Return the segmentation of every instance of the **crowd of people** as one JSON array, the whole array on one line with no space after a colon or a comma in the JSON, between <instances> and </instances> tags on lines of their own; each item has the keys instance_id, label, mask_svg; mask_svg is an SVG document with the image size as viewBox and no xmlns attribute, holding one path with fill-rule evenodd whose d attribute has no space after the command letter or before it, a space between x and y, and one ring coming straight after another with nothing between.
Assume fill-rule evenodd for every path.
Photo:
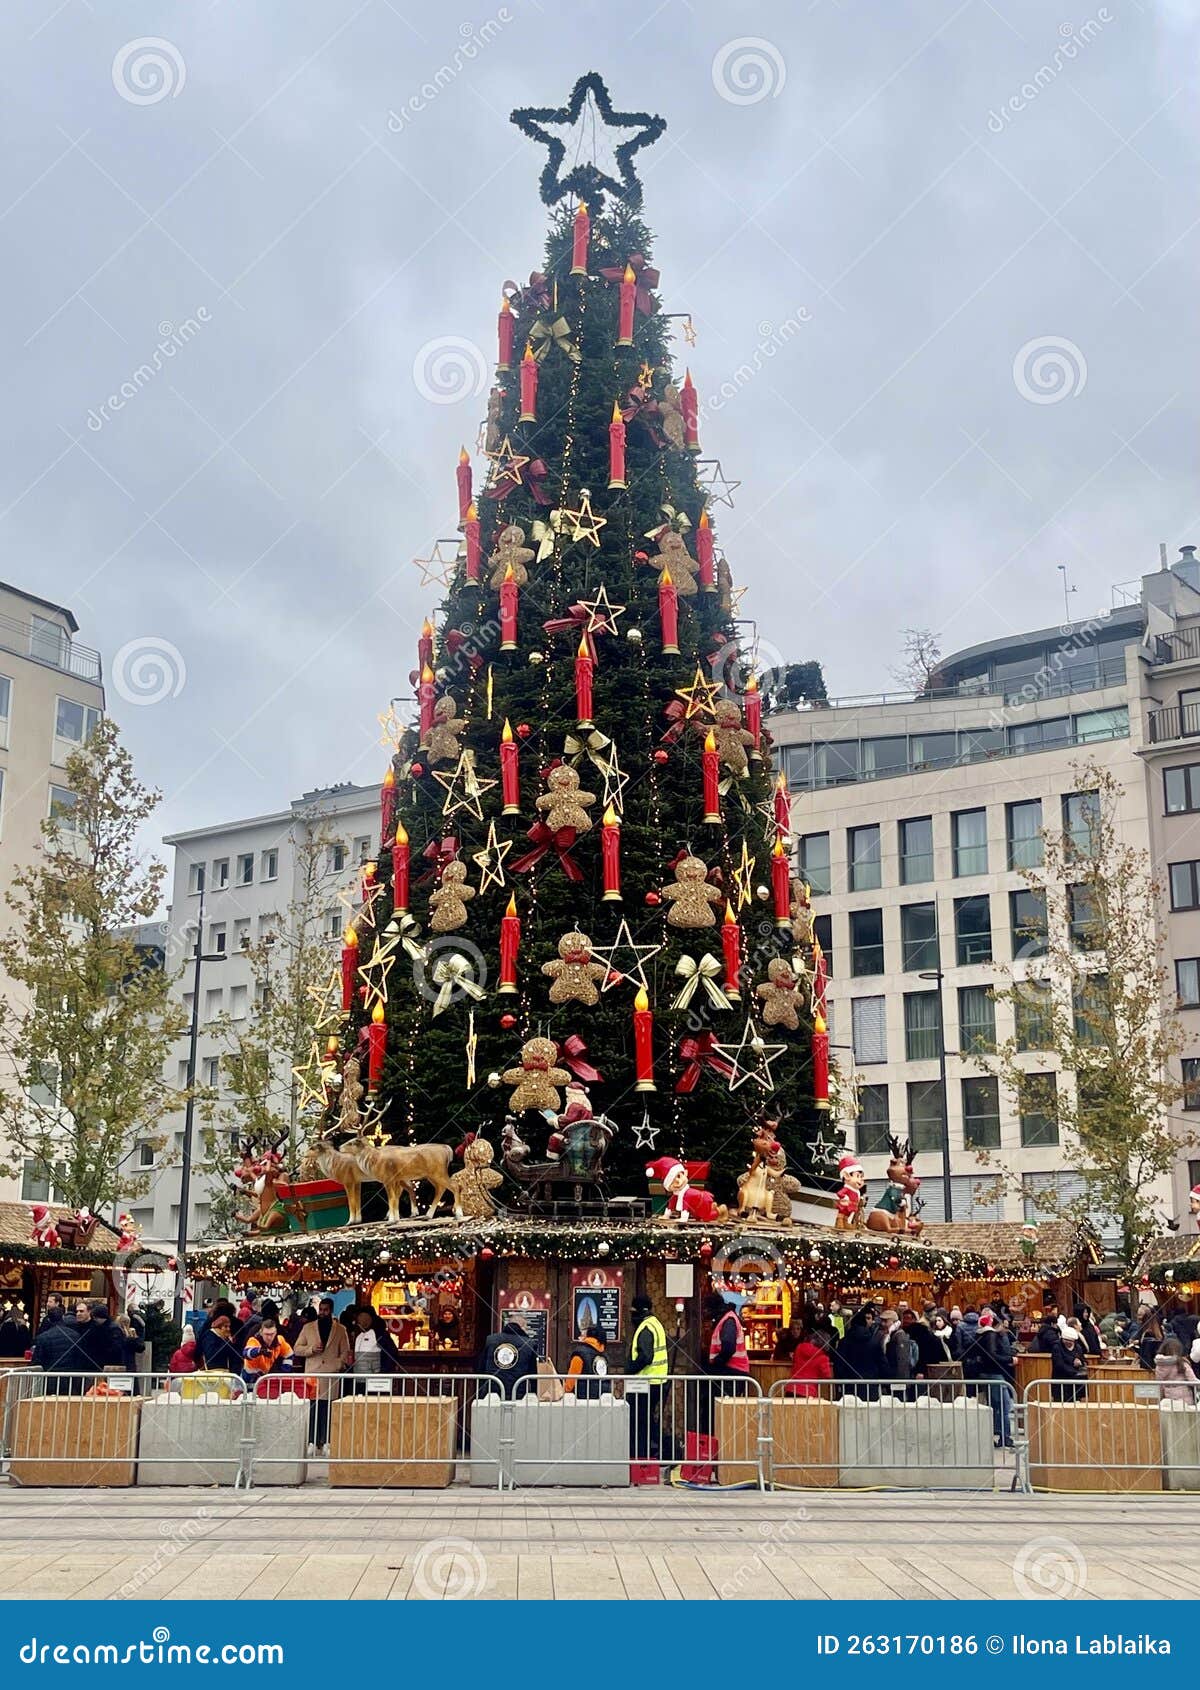
<instances>
[{"instance_id":1,"label":"crowd of people","mask_svg":"<svg viewBox=\"0 0 1200 1690\"><path fill-rule=\"evenodd\" d=\"M31 1342L30 1357L32 1363L52 1375L78 1374L92 1376L113 1368L133 1371L146 1344L145 1323L134 1304L114 1317L105 1302L81 1299L68 1306L59 1294L49 1294L36 1335Z\"/></svg>"}]
</instances>

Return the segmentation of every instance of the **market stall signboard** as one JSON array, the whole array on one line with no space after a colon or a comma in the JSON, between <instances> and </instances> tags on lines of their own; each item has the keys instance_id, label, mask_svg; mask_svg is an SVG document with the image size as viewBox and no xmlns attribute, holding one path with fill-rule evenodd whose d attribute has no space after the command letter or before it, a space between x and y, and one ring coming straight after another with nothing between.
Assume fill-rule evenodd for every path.
<instances>
[{"instance_id":1,"label":"market stall signboard","mask_svg":"<svg viewBox=\"0 0 1200 1690\"><path fill-rule=\"evenodd\" d=\"M572 1309L572 1333L577 1334L585 1327L602 1331L608 1344L619 1342L621 1337L623 1270L619 1268L585 1267L571 1269Z\"/></svg>"},{"instance_id":2,"label":"market stall signboard","mask_svg":"<svg viewBox=\"0 0 1200 1690\"><path fill-rule=\"evenodd\" d=\"M546 1359L548 1355L549 1322L552 1308L552 1299L550 1293L525 1290L510 1291L503 1289L497 1293L497 1308L501 1323L511 1315L519 1318L536 1346L539 1359Z\"/></svg>"}]
</instances>

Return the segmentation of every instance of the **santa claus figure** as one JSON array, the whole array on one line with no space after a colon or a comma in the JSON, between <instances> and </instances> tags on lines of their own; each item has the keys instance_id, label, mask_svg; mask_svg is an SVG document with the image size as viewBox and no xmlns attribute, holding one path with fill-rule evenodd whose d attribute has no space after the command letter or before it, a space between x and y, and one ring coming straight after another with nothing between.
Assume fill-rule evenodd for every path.
<instances>
[{"instance_id":1,"label":"santa claus figure","mask_svg":"<svg viewBox=\"0 0 1200 1690\"><path fill-rule=\"evenodd\" d=\"M555 1125L547 1141L547 1155L552 1160L560 1160L568 1141L568 1130L575 1122L594 1119L592 1106L585 1087L575 1079L566 1086L564 1096L565 1103L562 1111L555 1116L549 1116Z\"/></svg>"},{"instance_id":2,"label":"santa claus figure","mask_svg":"<svg viewBox=\"0 0 1200 1690\"><path fill-rule=\"evenodd\" d=\"M44 1248L56 1248L60 1246L61 1240L54 1217L47 1205L39 1202L31 1204L32 1231L31 1236L33 1241Z\"/></svg>"},{"instance_id":3,"label":"santa claus figure","mask_svg":"<svg viewBox=\"0 0 1200 1690\"><path fill-rule=\"evenodd\" d=\"M140 1230L130 1214L123 1212L118 1218L117 1224L119 1229L118 1253L124 1253L137 1249L140 1243Z\"/></svg>"},{"instance_id":4,"label":"santa claus figure","mask_svg":"<svg viewBox=\"0 0 1200 1690\"><path fill-rule=\"evenodd\" d=\"M1191 1188L1189 1199L1191 1216L1200 1218L1200 1183Z\"/></svg>"},{"instance_id":5,"label":"santa claus figure","mask_svg":"<svg viewBox=\"0 0 1200 1690\"><path fill-rule=\"evenodd\" d=\"M660 1181L668 1197L665 1218L674 1221L715 1222L727 1218L727 1210L724 1205L718 1205L708 1192L690 1185L688 1171L684 1164L671 1157L663 1157L646 1166L646 1178Z\"/></svg>"},{"instance_id":6,"label":"santa claus figure","mask_svg":"<svg viewBox=\"0 0 1200 1690\"><path fill-rule=\"evenodd\" d=\"M836 1199L837 1216L835 1226L839 1230L853 1230L861 1220L863 1205L863 1194L866 1183L866 1172L853 1155L845 1155L839 1160L838 1171L842 1184Z\"/></svg>"}]
</instances>

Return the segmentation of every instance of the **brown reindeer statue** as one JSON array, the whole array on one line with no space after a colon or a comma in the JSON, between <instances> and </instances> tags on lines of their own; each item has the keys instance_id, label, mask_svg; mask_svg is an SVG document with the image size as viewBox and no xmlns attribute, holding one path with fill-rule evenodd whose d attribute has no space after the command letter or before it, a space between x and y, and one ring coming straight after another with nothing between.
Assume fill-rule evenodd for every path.
<instances>
[{"instance_id":1,"label":"brown reindeer statue","mask_svg":"<svg viewBox=\"0 0 1200 1690\"><path fill-rule=\"evenodd\" d=\"M920 1232L923 1223L911 1216L911 1204L920 1186L920 1180L913 1173L911 1145L892 1136L889 1140L891 1155L887 1170L888 1184L874 1206L867 1214L866 1225L868 1230L890 1233Z\"/></svg>"},{"instance_id":2,"label":"brown reindeer statue","mask_svg":"<svg viewBox=\"0 0 1200 1690\"><path fill-rule=\"evenodd\" d=\"M343 1145L343 1152L354 1159L362 1173L383 1185L388 1198L388 1221L398 1221L401 1193L407 1192L413 1217L420 1214L417 1186L422 1179L435 1188L426 1214L431 1216L445 1195L453 1196L450 1180L450 1170L453 1153L451 1145L430 1143L411 1145L380 1144L361 1133Z\"/></svg>"},{"instance_id":3,"label":"brown reindeer statue","mask_svg":"<svg viewBox=\"0 0 1200 1690\"><path fill-rule=\"evenodd\" d=\"M349 1224L361 1223L362 1183L363 1171L359 1162L346 1145L338 1146L327 1138L321 1138L314 1143L311 1150L312 1163L326 1178L340 1183L346 1191Z\"/></svg>"}]
</instances>

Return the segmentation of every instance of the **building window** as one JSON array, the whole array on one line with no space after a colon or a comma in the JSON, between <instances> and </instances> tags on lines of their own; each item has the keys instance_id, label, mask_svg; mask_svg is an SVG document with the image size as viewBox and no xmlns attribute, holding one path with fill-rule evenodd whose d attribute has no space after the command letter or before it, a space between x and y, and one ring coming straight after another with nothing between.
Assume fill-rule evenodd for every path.
<instances>
[{"instance_id":1,"label":"building window","mask_svg":"<svg viewBox=\"0 0 1200 1690\"><path fill-rule=\"evenodd\" d=\"M209 1023L221 1015L223 1007L223 988L213 988L205 991L204 1020Z\"/></svg>"},{"instance_id":2,"label":"building window","mask_svg":"<svg viewBox=\"0 0 1200 1690\"><path fill-rule=\"evenodd\" d=\"M3 806L5 787L5 771L0 768L0 837L2 837L3 827Z\"/></svg>"},{"instance_id":3,"label":"building window","mask_svg":"<svg viewBox=\"0 0 1200 1690\"><path fill-rule=\"evenodd\" d=\"M1068 859L1085 860L1092 858L1099 848L1102 816L1098 791L1066 793L1062 799L1063 833L1065 852Z\"/></svg>"},{"instance_id":4,"label":"building window","mask_svg":"<svg viewBox=\"0 0 1200 1690\"><path fill-rule=\"evenodd\" d=\"M908 1135L914 1153L941 1150L944 1137L944 1100L940 1081L913 1081L907 1083Z\"/></svg>"},{"instance_id":5,"label":"building window","mask_svg":"<svg viewBox=\"0 0 1200 1690\"><path fill-rule=\"evenodd\" d=\"M60 697L56 699L55 739L77 747L83 744L95 730L101 719L101 711L76 701Z\"/></svg>"},{"instance_id":6,"label":"building window","mask_svg":"<svg viewBox=\"0 0 1200 1690\"><path fill-rule=\"evenodd\" d=\"M339 906L325 911L324 930L326 937L334 939L339 938L343 931L343 912Z\"/></svg>"},{"instance_id":7,"label":"building window","mask_svg":"<svg viewBox=\"0 0 1200 1690\"><path fill-rule=\"evenodd\" d=\"M202 1060L201 1069L201 1082L206 1088L215 1089L219 1083L219 1069L220 1059L216 1057L207 1057Z\"/></svg>"},{"instance_id":8,"label":"building window","mask_svg":"<svg viewBox=\"0 0 1200 1690\"><path fill-rule=\"evenodd\" d=\"M999 1085L995 1076L963 1078L961 1085L963 1124L963 1141L965 1149L980 1149L999 1148L1000 1141Z\"/></svg>"},{"instance_id":9,"label":"building window","mask_svg":"<svg viewBox=\"0 0 1200 1690\"><path fill-rule=\"evenodd\" d=\"M994 999L990 988L985 986L960 987L958 994L959 1018L959 1048L963 1054L985 1054L995 1050L995 1012Z\"/></svg>"},{"instance_id":10,"label":"building window","mask_svg":"<svg viewBox=\"0 0 1200 1690\"><path fill-rule=\"evenodd\" d=\"M952 814L953 871L956 878L986 873L988 866L987 831L986 809L975 809Z\"/></svg>"},{"instance_id":11,"label":"building window","mask_svg":"<svg viewBox=\"0 0 1200 1690\"><path fill-rule=\"evenodd\" d=\"M1175 814L1193 812L1200 809L1200 763L1165 769L1163 774L1165 810L1167 814Z\"/></svg>"},{"instance_id":12,"label":"building window","mask_svg":"<svg viewBox=\"0 0 1200 1690\"><path fill-rule=\"evenodd\" d=\"M259 944L272 944L276 936L276 914L273 912L258 916L257 939Z\"/></svg>"},{"instance_id":13,"label":"building window","mask_svg":"<svg viewBox=\"0 0 1200 1690\"><path fill-rule=\"evenodd\" d=\"M0 748L7 748L9 744L9 727L11 715L11 705L12 685L11 680L4 676L0 676Z\"/></svg>"},{"instance_id":14,"label":"building window","mask_svg":"<svg viewBox=\"0 0 1200 1690\"><path fill-rule=\"evenodd\" d=\"M1176 911L1200 908L1200 862L1193 860L1169 864L1169 877L1171 908Z\"/></svg>"},{"instance_id":15,"label":"building window","mask_svg":"<svg viewBox=\"0 0 1200 1690\"><path fill-rule=\"evenodd\" d=\"M852 892L880 888L881 882L880 830L878 825L852 828L848 832L849 888Z\"/></svg>"},{"instance_id":16,"label":"building window","mask_svg":"<svg viewBox=\"0 0 1200 1690\"><path fill-rule=\"evenodd\" d=\"M49 788L49 798L48 813L49 819L56 824L60 831L66 833L75 833L79 831L75 819L75 813L78 801L76 793L71 789L51 784Z\"/></svg>"},{"instance_id":17,"label":"building window","mask_svg":"<svg viewBox=\"0 0 1200 1690\"><path fill-rule=\"evenodd\" d=\"M937 1060L940 1052L939 1027L939 993L935 992L908 993L904 997L904 1018L906 1059L910 1061Z\"/></svg>"},{"instance_id":18,"label":"building window","mask_svg":"<svg viewBox=\"0 0 1200 1690\"><path fill-rule=\"evenodd\" d=\"M911 736L909 750L909 765L913 771L953 765L956 758L956 736L954 732L945 732Z\"/></svg>"},{"instance_id":19,"label":"building window","mask_svg":"<svg viewBox=\"0 0 1200 1690\"><path fill-rule=\"evenodd\" d=\"M237 856L237 885L246 886L253 884L254 872L254 853L250 852Z\"/></svg>"},{"instance_id":20,"label":"building window","mask_svg":"<svg viewBox=\"0 0 1200 1690\"><path fill-rule=\"evenodd\" d=\"M188 890L190 895L197 895L203 892L205 885L205 867L203 863L194 862L189 865Z\"/></svg>"},{"instance_id":21,"label":"building window","mask_svg":"<svg viewBox=\"0 0 1200 1690\"><path fill-rule=\"evenodd\" d=\"M1048 932L1045 894L1043 890L1026 888L1009 893L1012 959L1017 960L1046 955Z\"/></svg>"},{"instance_id":22,"label":"building window","mask_svg":"<svg viewBox=\"0 0 1200 1690\"><path fill-rule=\"evenodd\" d=\"M227 949L227 928L225 923L212 923L210 927L210 950L217 955L225 956Z\"/></svg>"},{"instance_id":23,"label":"building window","mask_svg":"<svg viewBox=\"0 0 1200 1690\"><path fill-rule=\"evenodd\" d=\"M1071 943L1075 950L1087 952L1103 949L1104 936L1101 916L1096 904L1095 889L1089 884L1069 884L1067 891L1068 924Z\"/></svg>"},{"instance_id":24,"label":"building window","mask_svg":"<svg viewBox=\"0 0 1200 1690\"><path fill-rule=\"evenodd\" d=\"M936 906L933 902L902 906L900 913L901 925L902 969L906 972L936 969L940 966Z\"/></svg>"},{"instance_id":25,"label":"building window","mask_svg":"<svg viewBox=\"0 0 1200 1690\"><path fill-rule=\"evenodd\" d=\"M855 1062L862 1064L882 1063L887 1061L885 1009L885 997L879 996L851 999L852 1051Z\"/></svg>"},{"instance_id":26,"label":"building window","mask_svg":"<svg viewBox=\"0 0 1200 1690\"><path fill-rule=\"evenodd\" d=\"M60 1076L58 1066L54 1062L43 1060L33 1065L34 1077L27 1093L31 1102L40 1108L49 1110L57 1107Z\"/></svg>"},{"instance_id":27,"label":"building window","mask_svg":"<svg viewBox=\"0 0 1200 1690\"><path fill-rule=\"evenodd\" d=\"M801 879L808 884L812 894L829 894L831 889L830 868L830 837L827 832L802 836L799 843L799 867Z\"/></svg>"},{"instance_id":28,"label":"building window","mask_svg":"<svg viewBox=\"0 0 1200 1690\"><path fill-rule=\"evenodd\" d=\"M1107 974L1092 974L1074 983L1072 996L1075 1038L1080 1042L1092 1046L1101 1047L1112 1044L1113 1020L1109 998Z\"/></svg>"},{"instance_id":29,"label":"building window","mask_svg":"<svg viewBox=\"0 0 1200 1690\"><path fill-rule=\"evenodd\" d=\"M251 942L251 923L249 918L242 918L234 921L233 932L235 950L242 951L247 949Z\"/></svg>"},{"instance_id":30,"label":"building window","mask_svg":"<svg viewBox=\"0 0 1200 1690\"><path fill-rule=\"evenodd\" d=\"M1031 722L1012 726L1009 731L1009 742L1012 749L1018 753L1064 746L1070 743L1071 735L1070 718L1063 718Z\"/></svg>"},{"instance_id":31,"label":"building window","mask_svg":"<svg viewBox=\"0 0 1200 1690\"><path fill-rule=\"evenodd\" d=\"M1027 979L1016 983L1014 1000L1015 1042L1019 1052L1042 1051L1050 1049L1053 1043L1052 990L1047 983Z\"/></svg>"},{"instance_id":32,"label":"building window","mask_svg":"<svg viewBox=\"0 0 1200 1690\"><path fill-rule=\"evenodd\" d=\"M863 779L898 774L907 768L907 742L904 736L865 739L861 741L861 771Z\"/></svg>"},{"instance_id":33,"label":"building window","mask_svg":"<svg viewBox=\"0 0 1200 1690\"><path fill-rule=\"evenodd\" d=\"M1183 1058L1182 1065L1183 1095L1182 1108L1188 1112L1200 1112L1200 1057Z\"/></svg>"},{"instance_id":34,"label":"building window","mask_svg":"<svg viewBox=\"0 0 1200 1690\"><path fill-rule=\"evenodd\" d=\"M831 980L834 976L834 954L832 944L832 918L829 914L814 916L813 925L814 937L824 956L827 976Z\"/></svg>"},{"instance_id":35,"label":"building window","mask_svg":"<svg viewBox=\"0 0 1200 1690\"><path fill-rule=\"evenodd\" d=\"M934 876L932 817L921 817L899 822L900 878L902 884L913 884L931 881Z\"/></svg>"},{"instance_id":36,"label":"building window","mask_svg":"<svg viewBox=\"0 0 1200 1690\"><path fill-rule=\"evenodd\" d=\"M31 617L29 649L30 658L62 668L69 650L69 642L67 632L59 623L35 614Z\"/></svg>"},{"instance_id":37,"label":"building window","mask_svg":"<svg viewBox=\"0 0 1200 1690\"><path fill-rule=\"evenodd\" d=\"M1002 729L979 728L959 732L959 760L969 762L985 760L995 756L1004 750L1004 734Z\"/></svg>"},{"instance_id":38,"label":"building window","mask_svg":"<svg viewBox=\"0 0 1200 1690\"><path fill-rule=\"evenodd\" d=\"M249 989L246 984L231 986L229 1011L231 1019L236 1020L246 1019L248 1013L248 1001Z\"/></svg>"},{"instance_id":39,"label":"building window","mask_svg":"<svg viewBox=\"0 0 1200 1690\"><path fill-rule=\"evenodd\" d=\"M1200 958L1178 959L1175 964L1178 1007L1200 1007Z\"/></svg>"},{"instance_id":40,"label":"building window","mask_svg":"<svg viewBox=\"0 0 1200 1690\"><path fill-rule=\"evenodd\" d=\"M337 874L345 870L348 858L347 848L343 842L336 841L329 846L328 853L328 864L329 872Z\"/></svg>"},{"instance_id":41,"label":"building window","mask_svg":"<svg viewBox=\"0 0 1200 1690\"><path fill-rule=\"evenodd\" d=\"M1073 718L1075 743L1082 744L1127 736L1129 731L1128 707L1117 707L1112 709L1080 714Z\"/></svg>"},{"instance_id":42,"label":"building window","mask_svg":"<svg viewBox=\"0 0 1200 1690\"><path fill-rule=\"evenodd\" d=\"M1031 800L1006 805L1007 864L1010 871L1039 867L1043 860L1042 809L1040 800Z\"/></svg>"},{"instance_id":43,"label":"building window","mask_svg":"<svg viewBox=\"0 0 1200 1690\"><path fill-rule=\"evenodd\" d=\"M26 1202L47 1202L51 1200L50 1182L41 1166L31 1158L23 1162L21 1193L21 1199Z\"/></svg>"},{"instance_id":44,"label":"building window","mask_svg":"<svg viewBox=\"0 0 1200 1690\"><path fill-rule=\"evenodd\" d=\"M353 855L355 862L361 865L371 860L371 836L359 836L354 841Z\"/></svg>"},{"instance_id":45,"label":"building window","mask_svg":"<svg viewBox=\"0 0 1200 1690\"><path fill-rule=\"evenodd\" d=\"M214 860L212 867L212 889L226 889L229 883L230 867L230 862L228 858Z\"/></svg>"},{"instance_id":46,"label":"building window","mask_svg":"<svg viewBox=\"0 0 1200 1690\"><path fill-rule=\"evenodd\" d=\"M849 917L851 956L851 977L858 977L882 974L884 969L883 917L881 909L852 911Z\"/></svg>"},{"instance_id":47,"label":"building window","mask_svg":"<svg viewBox=\"0 0 1200 1690\"><path fill-rule=\"evenodd\" d=\"M968 966L993 961L989 896L984 894L955 900L954 907L956 951L956 961L959 966Z\"/></svg>"},{"instance_id":48,"label":"building window","mask_svg":"<svg viewBox=\"0 0 1200 1690\"><path fill-rule=\"evenodd\" d=\"M872 1084L859 1087L859 1113L856 1125L856 1152L860 1155L890 1154L889 1134L890 1130L888 1088L886 1084Z\"/></svg>"},{"instance_id":49,"label":"building window","mask_svg":"<svg viewBox=\"0 0 1200 1690\"><path fill-rule=\"evenodd\" d=\"M264 881L274 881L278 876L278 850L273 848L263 852L261 858L260 878Z\"/></svg>"},{"instance_id":50,"label":"building window","mask_svg":"<svg viewBox=\"0 0 1200 1690\"><path fill-rule=\"evenodd\" d=\"M1056 1078L1054 1072L1032 1072L1024 1075L1021 1080L1018 1095L1021 1146L1027 1148L1050 1147L1059 1144Z\"/></svg>"}]
</instances>

